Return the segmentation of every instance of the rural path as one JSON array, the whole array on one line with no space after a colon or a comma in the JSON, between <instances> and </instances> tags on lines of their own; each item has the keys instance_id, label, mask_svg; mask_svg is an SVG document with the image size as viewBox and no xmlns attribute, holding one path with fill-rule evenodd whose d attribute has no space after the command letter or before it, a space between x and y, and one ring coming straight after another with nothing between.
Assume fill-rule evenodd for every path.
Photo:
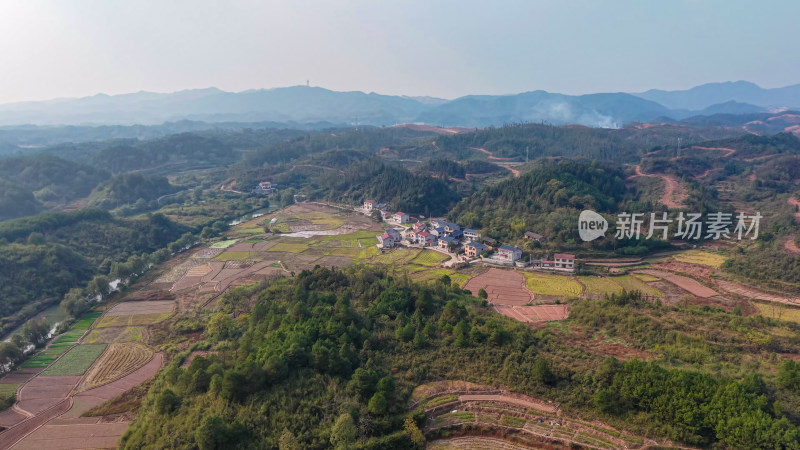
<instances>
[{"instance_id":1,"label":"rural path","mask_svg":"<svg viewBox=\"0 0 800 450\"><path fill-rule=\"evenodd\" d=\"M659 178L664 182L665 188L660 198L660 202L669 208L674 209L684 208L688 194L686 190L674 177L662 174L646 174L642 172L640 165L635 165L635 174L629 178L644 177L650 177Z\"/></svg>"},{"instance_id":2,"label":"rural path","mask_svg":"<svg viewBox=\"0 0 800 450\"><path fill-rule=\"evenodd\" d=\"M726 157L730 156L736 152L736 150L735 149L720 147L711 147L693 146L692 148L709 151L721 151L725 153L722 157Z\"/></svg>"},{"instance_id":3,"label":"rural path","mask_svg":"<svg viewBox=\"0 0 800 450\"><path fill-rule=\"evenodd\" d=\"M800 255L800 247L797 246L795 242L795 235L793 234L788 236L784 244L784 248L790 253L793 254Z\"/></svg>"},{"instance_id":4,"label":"rural path","mask_svg":"<svg viewBox=\"0 0 800 450\"><path fill-rule=\"evenodd\" d=\"M469 147L470 149L478 151L488 155L488 156L490 160L505 161L512 161L516 158L506 157L500 157L496 156L490 151L484 148L478 147Z\"/></svg>"},{"instance_id":5,"label":"rural path","mask_svg":"<svg viewBox=\"0 0 800 450\"><path fill-rule=\"evenodd\" d=\"M522 396L516 396L500 394L463 394L458 397L460 401L464 402L469 401L477 401L500 402L523 407L527 409L531 409L554 415L558 413L558 408L551 404Z\"/></svg>"},{"instance_id":6,"label":"rural path","mask_svg":"<svg viewBox=\"0 0 800 450\"><path fill-rule=\"evenodd\" d=\"M793 197L789 197L787 201L795 210L794 215L796 221L800 221L800 200L797 199Z\"/></svg>"}]
</instances>

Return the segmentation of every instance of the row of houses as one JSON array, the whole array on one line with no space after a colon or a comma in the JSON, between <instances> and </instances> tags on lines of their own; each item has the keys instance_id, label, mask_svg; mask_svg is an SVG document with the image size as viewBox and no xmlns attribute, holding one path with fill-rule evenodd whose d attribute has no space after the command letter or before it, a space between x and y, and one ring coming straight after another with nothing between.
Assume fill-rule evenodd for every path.
<instances>
[{"instance_id":1,"label":"row of houses","mask_svg":"<svg viewBox=\"0 0 800 450\"><path fill-rule=\"evenodd\" d=\"M383 235L377 236L380 249L390 249L400 245L409 245L423 247L435 247L451 252L455 252L462 248L466 259L482 258L489 253L494 252L484 261L505 264L514 264L536 268L569 271L575 271L575 255L556 252L551 260L535 259L522 262L523 253L520 248L509 245L498 245L494 239L482 237L477 230L462 227L458 224L441 219L432 219L427 224L403 212L390 213L387 206L371 200L364 201L363 210L368 214L375 210L381 210L385 221L400 226L387 229ZM544 242L544 236L528 231L525 235L526 239Z\"/></svg>"}]
</instances>

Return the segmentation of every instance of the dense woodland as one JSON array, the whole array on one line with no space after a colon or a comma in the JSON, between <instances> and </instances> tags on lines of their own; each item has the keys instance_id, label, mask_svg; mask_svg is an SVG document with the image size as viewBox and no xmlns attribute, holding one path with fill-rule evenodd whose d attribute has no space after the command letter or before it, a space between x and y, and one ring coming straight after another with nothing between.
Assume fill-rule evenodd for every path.
<instances>
[{"instance_id":1,"label":"dense woodland","mask_svg":"<svg viewBox=\"0 0 800 450\"><path fill-rule=\"evenodd\" d=\"M519 392L550 398L573 408L611 420L634 418L636 426L691 445L753 448L797 447L800 443L798 429L782 414L771 388L756 374L739 381L689 369L664 368L658 364L633 360L621 364L610 357L594 370L585 364L574 366L552 361L547 352L563 351L548 329L536 331L480 307L482 301L463 293L445 278L425 287L364 268L333 270L320 268L260 286L235 290L224 296L222 310L203 323L178 322L173 329L203 329L207 347L220 353L194 359L190 366L182 369L178 357L159 375L131 429L123 436L123 448L161 447L246 448L294 444L296 448L411 448L422 445L415 430L423 425L423 413L405 410L411 390L418 385L436 379L491 380ZM585 317L579 312L577 321L610 320L613 315L631 314L646 303L637 292L608 297L604 303L590 302L609 313ZM798 384L800 370L786 365L778 379L778 389L793 390ZM251 298L257 299L251 312L248 306Z\"/></svg>"},{"instance_id":2,"label":"dense woodland","mask_svg":"<svg viewBox=\"0 0 800 450\"><path fill-rule=\"evenodd\" d=\"M361 204L364 200L373 199L388 204L395 210L428 216L445 214L460 197L446 181L422 175L415 175L403 168L377 159L373 159L362 163L354 164L345 169L343 174L335 173L325 173L319 180L313 195L331 200L345 202L352 204Z\"/></svg>"}]
</instances>

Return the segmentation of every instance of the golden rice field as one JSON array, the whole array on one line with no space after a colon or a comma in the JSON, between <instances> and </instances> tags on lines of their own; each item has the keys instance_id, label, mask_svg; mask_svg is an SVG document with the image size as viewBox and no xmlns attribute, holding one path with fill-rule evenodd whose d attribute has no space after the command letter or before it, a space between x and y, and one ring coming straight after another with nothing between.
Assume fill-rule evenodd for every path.
<instances>
[{"instance_id":1,"label":"golden rice field","mask_svg":"<svg viewBox=\"0 0 800 450\"><path fill-rule=\"evenodd\" d=\"M584 285L585 289L584 293L589 294L603 295L622 292L623 288L612 279L603 277L587 276L581 276L577 279Z\"/></svg>"},{"instance_id":2,"label":"golden rice field","mask_svg":"<svg viewBox=\"0 0 800 450\"><path fill-rule=\"evenodd\" d=\"M675 260L688 263L702 265L714 268L719 268L727 258L725 256L715 253L699 250L687 250L689 251L679 253L673 256Z\"/></svg>"},{"instance_id":3,"label":"golden rice field","mask_svg":"<svg viewBox=\"0 0 800 450\"><path fill-rule=\"evenodd\" d=\"M759 310L759 315L771 318L800 324L800 309L783 306L775 303L767 304L752 302Z\"/></svg>"},{"instance_id":4,"label":"golden rice field","mask_svg":"<svg viewBox=\"0 0 800 450\"><path fill-rule=\"evenodd\" d=\"M441 253L431 250L422 250L422 252L409 262L423 266L434 267L439 265L443 262L450 259L450 257Z\"/></svg>"},{"instance_id":5,"label":"golden rice field","mask_svg":"<svg viewBox=\"0 0 800 450\"><path fill-rule=\"evenodd\" d=\"M630 275L624 275L626 276L613 277L613 280L623 288L628 291L632 291L637 290L646 295L661 297L663 294L657 289L645 283L638 278Z\"/></svg>"},{"instance_id":6,"label":"golden rice field","mask_svg":"<svg viewBox=\"0 0 800 450\"><path fill-rule=\"evenodd\" d=\"M526 272L526 285L530 291L535 294L559 296L567 296L571 297L580 295L583 289L582 285L576 280L570 277L560 275L541 273L534 273Z\"/></svg>"}]
</instances>

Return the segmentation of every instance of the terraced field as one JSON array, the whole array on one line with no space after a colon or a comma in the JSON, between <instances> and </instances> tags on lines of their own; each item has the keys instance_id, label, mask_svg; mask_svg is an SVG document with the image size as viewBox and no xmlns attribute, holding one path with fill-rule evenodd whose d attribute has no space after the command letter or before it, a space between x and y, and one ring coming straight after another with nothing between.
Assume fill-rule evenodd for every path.
<instances>
[{"instance_id":1,"label":"terraced field","mask_svg":"<svg viewBox=\"0 0 800 450\"><path fill-rule=\"evenodd\" d=\"M451 258L449 256L432 250L421 250L423 251L410 261L411 263L429 267L433 267L438 266L443 262L448 260Z\"/></svg>"},{"instance_id":2,"label":"terraced field","mask_svg":"<svg viewBox=\"0 0 800 450\"><path fill-rule=\"evenodd\" d=\"M371 259L368 263L375 264L381 264L393 266L397 266L409 263L412 260L422 251L419 249L399 248L386 253L381 254Z\"/></svg>"},{"instance_id":3,"label":"terraced field","mask_svg":"<svg viewBox=\"0 0 800 450\"><path fill-rule=\"evenodd\" d=\"M106 348L106 344L83 344L73 348L63 356L55 363L44 371L41 375L46 376L83 375Z\"/></svg>"},{"instance_id":4,"label":"terraced field","mask_svg":"<svg viewBox=\"0 0 800 450\"><path fill-rule=\"evenodd\" d=\"M148 348L140 344L130 343L112 343L107 351L102 355L89 373L79 387L80 391L103 385L120 378L128 374L145 365L152 357L154 352Z\"/></svg>"},{"instance_id":5,"label":"terraced field","mask_svg":"<svg viewBox=\"0 0 800 450\"><path fill-rule=\"evenodd\" d=\"M148 325L154 324L163 321L170 317L173 313L154 313L152 314L145 314L127 315L113 316L109 315L102 317L96 326L96 328L117 327L128 327Z\"/></svg>"},{"instance_id":6,"label":"terraced field","mask_svg":"<svg viewBox=\"0 0 800 450\"><path fill-rule=\"evenodd\" d=\"M551 274L526 272L526 285L529 290L535 294L558 296L575 297L581 294L583 287L577 280L567 276Z\"/></svg>"},{"instance_id":7,"label":"terraced field","mask_svg":"<svg viewBox=\"0 0 800 450\"><path fill-rule=\"evenodd\" d=\"M577 279L585 286L584 294L591 296L602 296L620 292L624 289L611 278L590 276L581 276Z\"/></svg>"}]
</instances>

